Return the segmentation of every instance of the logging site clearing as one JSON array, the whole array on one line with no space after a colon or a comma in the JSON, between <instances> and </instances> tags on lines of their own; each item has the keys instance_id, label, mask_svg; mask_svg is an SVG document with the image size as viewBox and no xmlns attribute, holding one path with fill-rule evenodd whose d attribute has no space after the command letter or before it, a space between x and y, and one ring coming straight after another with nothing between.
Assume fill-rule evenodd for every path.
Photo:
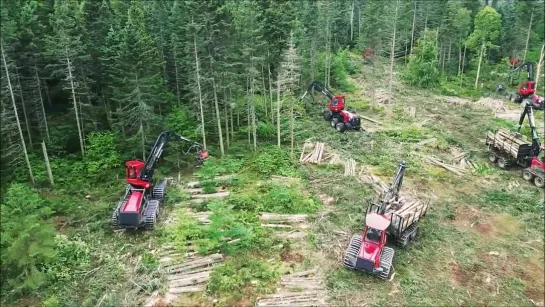
<instances>
[{"instance_id":1,"label":"logging site clearing","mask_svg":"<svg viewBox=\"0 0 545 307\"><path fill-rule=\"evenodd\" d=\"M492 103L438 95L397 85L395 103L374 103L366 80L359 74L349 77L357 90L345 96L352 107L365 117L361 130L339 134L318 116L308 116L296 119L294 160L286 150L277 150L275 145L260 147L256 153L237 151L220 159L212 155L200 168L161 175L167 180L169 192L153 231L118 230L96 237L81 232L59 216L56 221L58 233L67 236L77 234L85 246L81 253L98 253L104 257L95 267L82 272L82 284L96 292L84 295L97 304L107 306L140 304L144 306L325 306L422 305L543 306L543 191L523 180L518 170L503 171L489 162L485 142L488 132L513 128L517 122L503 114L520 113L518 105L487 98ZM387 279L342 267L344 254L353 234L361 235L368 206L388 189L400 159L406 162L406 174L399 201L391 199L386 211L419 219L415 213L425 207L427 214L420 222L418 239L407 248L398 250ZM539 133L543 135L543 111L537 111ZM86 196L90 206L101 196L91 193ZM244 143L230 145L245 148ZM113 190L108 195L119 195Z\"/></svg>"},{"instance_id":2,"label":"logging site clearing","mask_svg":"<svg viewBox=\"0 0 545 307\"><path fill-rule=\"evenodd\" d=\"M291 306L545 306L545 147L541 143L545 136L545 44L543 0L394 0L310 1L256 0L232 1L7 0L1 2L0 124L0 261L0 305L57 307L178 306L250 307Z\"/></svg>"}]
</instances>

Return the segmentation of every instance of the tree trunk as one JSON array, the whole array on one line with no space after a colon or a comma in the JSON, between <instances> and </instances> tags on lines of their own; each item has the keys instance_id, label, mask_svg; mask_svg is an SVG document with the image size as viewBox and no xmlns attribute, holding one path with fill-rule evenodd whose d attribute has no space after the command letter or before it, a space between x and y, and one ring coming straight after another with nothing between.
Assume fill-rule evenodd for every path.
<instances>
[{"instance_id":1,"label":"tree trunk","mask_svg":"<svg viewBox=\"0 0 545 307\"><path fill-rule=\"evenodd\" d=\"M271 73L270 67L270 63L268 63L268 73L269 91L270 104L271 116L271 122L274 122L273 107L273 96L272 92L273 92L272 86Z\"/></svg>"},{"instance_id":2,"label":"tree trunk","mask_svg":"<svg viewBox=\"0 0 545 307\"><path fill-rule=\"evenodd\" d=\"M467 49L467 45L464 44L464 50L462 58L461 68L460 75L460 86L464 85L463 84L463 77L465 62L466 51Z\"/></svg>"},{"instance_id":3,"label":"tree trunk","mask_svg":"<svg viewBox=\"0 0 545 307\"><path fill-rule=\"evenodd\" d=\"M354 16L355 0L353 0L352 3L350 15L350 40L352 43L353 39L353 30Z\"/></svg>"},{"instance_id":4,"label":"tree trunk","mask_svg":"<svg viewBox=\"0 0 545 307\"><path fill-rule=\"evenodd\" d=\"M228 105L227 101L224 101L224 113L225 127L225 131L226 147L229 148L229 121L227 105ZM224 99L226 99L226 96L224 91Z\"/></svg>"},{"instance_id":5,"label":"tree trunk","mask_svg":"<svg viewBox=\"0 0 545 307\"><path fill-rule=\"evenodd\" d=\"M361 4L358 8L358 40L361 35Z\"/></svg>"},{"instance_id":6,"label":"tree trunk","mask_svg":"<svg viewBox=\"0 0 545 307\"><path fill-rule=\"evenodd\" d=\"M441 59L442 57L442 74L444 74L445 65L446 53L446 48L443 48L443 45L441 48L442 50L442 54L443 52Z\"/></svg>"},{"instance_id":7,"label":"tree trunk","mask_svg":"<svg viewBox=\"0 0 545 307\"><path fill-rule=\"evenodd\" d=\"M26 106L23 95L22 87L18 70L17 63L15 63L16 76L19 88L20 97L23 114L25 122L26 130L29 141L29 146L32 150L32 135L28 117L26 109Z\"/></svg>"},{"instance_id":8,"label":"tree trunk","mask_svg":"<svg viewBox=\"0 0 545 307\"><path fill-rule=\"evenodd\" d=\"M46 95L48 100L48 104L50 108L52 105L52 103L50 95L48 88L47 82L44 79L45 83L44 81L45 87L44 85L46 93Z\"/></svg>"},{"instance_id":9,"label":"tree trunk","mask_svg":"<svg viewBox=\"0 0 545 307\"><path fill-rule=\"evenodd\" d=\"M214 95L214 101L217 124L219 138L220 146L221 157L223 158L225 154L224 149L223 139L223 135L221 123L219 107L218 103L216 86L214 78L212 78L213 89Z\"/></svg>"},{"instance_id":10,"label":"tree trunk","mask_svg":"<svg viewBox=\"0 0 545 307\"><path fill-rule=\"evenodd\" d=\"M458 68L457 72L457 76L460 76L461 72L462 55L462 48L460 47L458 51L459 51L458 67L456 68Z\"/></svg>"},{"instance_id":11,"label":"tree trunk","mask_svg":"<svg viewBox=\"0 0 545 307\"><path fill-rule=\"evenodd\" d=\"M266 89L265 84L265 80L264 69L263 65L261 65L262 75L262 92L261 90L262 95L263 103L265 111L265 117L269 118L268 117L268 109L266 96L265 91ZM272 110L271 108L271 112L272 114Z\"/></svg>"},{"instance_id":12,"label":"tree trunk","mask_svg":"<svg viewBox=\"0 0 545 307\"><path fill-rule=\"evenodd\" d=\"M252 115L252 127L253 141L253 145L254 151L257 151L257 140L256 121L255 105L254 88L254 83L255 81L253 77L251 77L250 85L251 93L250 99L251 97Z\"/></svg>"},{"instance_id":13,"label":"tree trunk","mask_svg":"<svg viewBox=\"0 0 545 307\"><path fill-rule=\"evenodd\" d=\"M545 42L542 46L541 53L540 51L540 56L539 60L537 64L537 68L535 80L535 93L536 95L539 89L539 80L541 72L542 67L544 62L545 52Z\"/></svg>"},{"instance_id":14,"label":"tree trunk","mask_svg":"<svg viewBox=\"0 0 545 307\"><path fill-rule=\"evenodd\" d=\"M145 137L143 124L141 119L140 121L140 130L139 128L141 135L141 146L143 157L143 161L146 161L145 148Z\"/></svg>"},{"instance_id":15,"label":"tree trunk","mask_svg":"<svg viewBox=\"0 0 545 307\"><path fill-rule=\"evenodd\" d=\"M449 45L448 55L447 62L449 70L450 72L451 70L451 58L452 46L452 42L450 42Z\"/></svg>"},{"instance_id":16,"label":"tree trunk","mask_svg":"<svg viewBox=\"0 0 545 307\"><path fill-rule=\"evenodd\" d=\"M231 139L234 140L234 133L233 116L233 108L231 104L229 107L230 112L230 116L231 132ZM230 88L229 90L230 94L229 97L229 101L232 101L232 93Z\"/></svg>"},{"instance_id":17,"label":"tree trunk","mask_svg":"<svg viewBox=\"0 0 545 307\"><path fill-rule=\"evenodd\" d=\"M290 154L291 158L293 159L294 155L294 101L293 97L289 96L288 96L291 102L290 119L290 140L291 138Z\"/></svg>"},{"instance_id":18,"label":"tree trunk","mask_svg":"<svg viewBox=\"0 0 545 307\"><path fill-rule=\"evenodd\" d=\"M76 98L74 82L72 74L72 67L67 48L65 48L65 53L68 73L71 86L72 97L75 113L78 130L79 140L80 138L80 144L82 155L83 157L84 153L84 146L83 135L81 126L80 121L78 109L78 104Z\"/></svg>"},{"instance_id":19,"label":"tree trunk","mask_svg":"<svg viewBox=\"0 0 545 307\"><path fill-rule=\"evenodd\" d=\"M396 6L394 18L392 45L391 49L390 62L389 84L389 92L388 103L391 103L392 94L393 80L394 57L395 50L396 30L399 4L399 0L396 2Z\"/></svg>"},{"instance_id":20,"label":"tree trunk","mask_svg":"<svg viewBox=\"0 0 545 307\"><path fill-rule=\"evenodd\" d=\"M279 148L281 145L280 123L280 72L277 79L277 103L276 107L277 119L276 126L277 124L277 143Z\"/></svg>"},{"instance_id":21,"label":"tree trunk","mask_svg":"<svg viewBox=\"0 0 545 307\"><path fill-rule=\"evenodd\" d=\"M478 82L479 80L481 65L483 56L484 54L485 44L483 41L479 57L478 67L476 79L475 84L475 88L479 87L478 86Z\"/></svg>"},{"instance_id":22,"label":"tree trunk","mask_svg":"<svg viewBox=\"0 0 545 307\"><path fill-rule=\"evenodd\" d=\"M248 134L248 143L251 147L251 133L252 129L251 122L251 107L249 102L247 105L247 116ZM248 95L250 94L248 90Z\"/></svg>"},{"instance_id":23,"label":"tree trunk","mask_svg":"<svg viewBox=\"0 0 545 307\"><path fill-rule=\"evenodd\" d=\"M314 36L311 40L311 81L314 81L315 79L315 44L315 39Z\"/></svg>"},{"instance_id":24,"label":"tree trunk","mask_svg":"<svg viewBox=\"0 0 545 307\"><path fill-rule=\"evenodd\" d=\"M54 181L50 164L48 156L46 147L45 142L42 141L42 148L45 162L49 180L52 187L54 187Z\"/></svg>"},{"instance_id":25,"label":"tree trunk","mask_svg":"<svg viewBox=\"0 0 545 307\"><path fill-rule=\"evenodd\" d=\"M201 123L201 129L204 149L207 149L206 141L205 124L204 117L203 104L201 87L200 82L199 60L198 55L196 40L196 36L194 36L194 52L195 56L196 72L197 83L199 96L199 104Z\"/></svg>"},{"instance_id":26,"label":"tree trunk","mask_svg":"<svg viewBox=\"0 0 545 307\"><path fill-rule=\"evenodd\" d=\"M45 127L46 135L48 143L50 143L50 137L47 120L44 103L44 100L42 94L40 82L41 82L39 78L38 71L37 67L35 65L35 73L36 81L38 86L39 98L40 96L41 109L43 118L43 122Z\"/></svg>"},{"instance_id":27,"label":"tree trunk","mask_svg":"<svg viewBox=\"0 0 545 307\"><path fill-rule=\"evenodd\" d=\"M174 61L175 73L176 89L178 106L181 106L181 100L179 75L177 61L177 54L175 46L173 49L173 59Z\"/></svg>"},{"instance_id":28,"label":"tree trunk","mask_svg":"<svg viewBox=\"0 0 545 307\"><path fill-rule=\"evenodd\" d=\"M7 62L5 52L0 42L1 54L2 52L2 58L4 65L6 73L6 78L11 97L12 101L12 104L17 125L21 143L23 148L23 152L27 166L29 171L29 175L32 183L34 184L35 182L31 166L27 152L26 144L23 135L18 115L16 103L13 90L11 83Z\"/></svg>"},{"instance_id":29,"label":"tree trunk","mask_svg":"<svg viewBox=\"0 0 545 307\"><path fill-rule=\"evenodd\" d=\"M526 60L526 59L528 48L530 37L532 26L533 20L533 16L534 12L532 11L530 20L528 29L526 43L525 47L523 60L522 62L523 64Z\"/></svg>"},{"instance_id":30,"label":"tree trunk","mask_svg":"<svg viewBox=\"0 0 545 307\"><path fill-rule=\"evenodd\" d=\"M414 44L415 25L416 18L417 6L417 2L418 1L414 0L414 7L413 20L412 24L411 37L410 54L412 54L412 52Z\"/></svg>"}]
</instances>

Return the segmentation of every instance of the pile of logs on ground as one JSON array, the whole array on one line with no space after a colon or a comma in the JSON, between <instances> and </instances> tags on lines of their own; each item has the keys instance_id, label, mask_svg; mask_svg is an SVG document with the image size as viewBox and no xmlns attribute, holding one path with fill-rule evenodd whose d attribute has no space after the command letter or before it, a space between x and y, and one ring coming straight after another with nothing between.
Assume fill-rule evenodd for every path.
<instances>
[{"instance_id":1,"label":"pile of logs on ground","mask_svg":"<svg viewBox=\"0 0 545 307\"><path fill-rule=\"evenodd\" d=\"M409 116L415 118L416 116L416 108L413 106L409 107L406 107L404 108L404 112Z\"/></svg>"},{"instance_id":2,"label":"pile of logs on ground","mask_svg":"<svg viewBox=\"0 0 545 307\"><path fill-rule=\"evenodd\" d=\"M524 137L520 136L519 138L516 133L503 129L501 129L495 134L491 132L487 132L487 139L494 141L494 147L506 152L510 152L515 158L518 154L519 146L522 145L529 144L528 140Z\"/></svg>"},{"instance_id":3,"label":"pile of logs on ground","mask_svg":"<svg viewBox=\"0 0 545 307\"><path fill-rule=\"evenodd\" d=\"M463 154L456 155L452 160L452 164L462 169L476 169L476 164L466 158L467 153L461 153Z\"/></svg>"},{"instance_id":4,"label":"pile of logs on ground","mask_svg":"<svg viewBox=\"0 0 545 307\"><path fill-rule=\"evenodd\" d=\"M361 169L358 175L360 181L371 185L377 194L381 194L389 189L389 186L381 180L381 179L369 172L365 172L365 168L361 166Z\"/></svg>"},{"instance_id":5,"label":"pile of logs on ground","mask_svg":"<svg viewBox=\"0 0 545 307\"><path fill-rule=\"evenodd\" d=\"M344 176L356 176L356 163L354 159L350 158L345 163L345 167Z\"/></svg>"},{"instance_id":6,"label":"pile of logs on ground","mask_svg":"<svg viewBox=\"0 0 545 307\"><path fill-rule=\"evenodd\" d=\"M183 255L176 251L172 245L164 245L157 254L160 263L167 276L168 291L165 295L161 296L158 291L154 292L143 305L147 307L158 306L165 306L169 304L173 304L181 294L205 291L207 283L214 267L216 265L224 260L223 254L215 254L204 256L197 256L193 253Z\"/></svg>"},{"instance_id":7,"label":"pile of logs on ground","mask_svg":"<svg viewBox=\"0 0 545 307\"><path fill-rule=\"evenodd\" d=\"M464 168L462 168L457 165L450 165L434 157L430 156L426 156L425 158L427 162L428 162L434 165L441 167L454 173L457 175L461 176L465 175L465 174L467 170Z\"/></svg>"},{"instance_id":8,"label":"pile of logs on ground","mask_svg":"<svg viewBox=\"0 0 545 307\"><path fill-rule=\"evenodd\" d=\"M276 293L267 295L259 299L256 304L257 307L274 306L292 306L296 307L309 306L327 306L326 301L326 292L325 287L321 279L315 276L316 274L316 270L308 270L310 271L299 272L284 276L281 279L281 289Z\"/></svg>"},{"instance_id":9,"label":"pile of logs on ground","mask_svg":"<svg viewBox=\"0 0 545 307\"><path fill-rule=\"evenodd\" d=\"M386 104L393 103L393 97L387 90L381 89L377 89L375 92L375 102L377 103Z\"/></svg>"},{"instance_id":10,"label":"pile of logs on ground","mask_svg":"<svg viewBox=\"0 0 545 307\"><path fill-rule=\"evenodd\" d=\"M186 208L186 210L185 214L189 217L196 219L199 222L205 225L207 225L211 223L210 219L209 219L213 212L209 211L193 212L190 208Z\"/></svg>"},{"instance_id":11,"label":"pile of logs on ground","mask_svg":"<svg viewBox=\"0 0 545 307\"><path fill-rule=\"evenodd\" d=\"M306 230L309 226L307 220L308 216L305 214L279 214L275 213L261 212L259 218L262 223L261 226L264 227L276 229L275 234L280 237L288 239L297 239L302 238L307 236Z\"/></svg>"},{"instance_id":12,"label":"pile of logs on ground","mask_svg":"<svg viewBox=\"0 0 545 307\"><path fill-rule=\"evenodd\" d=\"M342 162L341 158L340 160L340 155L336 153L333 153L328 163L331 164L341 164Z\"/></svg>"},{"instance_id":13,"label":"pile of logs on ground","mask_svg":"<svg viewBox=\"0 0 545 307\"><path fill-rule=\"evenodd\" d=\"M317 164L321 162L322 160L323 155L325 146L325 144L320 142L318 142L314 145L305 143L303 149L301 153L300 162L305 163L312 163ZM308 146L309 147L313 149L310 153L305 156L305 150Z\"/></svg>"}]
</instances>

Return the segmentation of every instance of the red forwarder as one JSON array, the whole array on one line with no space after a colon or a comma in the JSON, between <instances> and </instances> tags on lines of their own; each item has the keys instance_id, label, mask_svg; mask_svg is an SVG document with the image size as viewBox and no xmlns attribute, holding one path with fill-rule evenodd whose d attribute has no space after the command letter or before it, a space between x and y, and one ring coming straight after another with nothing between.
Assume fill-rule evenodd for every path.
<instances>
[{"instance_id":1,"label":"red forwarder","mask_svg":"<svg viewBox=\"0 0 545 307\"><path fill-rule=\"evenodd\" d=\"M147 229L153 229L159 212L159 208L164 201L166 194L166 188L167 182L164 178L159 183L155 184L153 180L153 175L156 164L160 159L170 139L181 140L191 143L191 147L184 153L186 154L195 149L201 152L197 160L200 165L208 156L208 152L202 149L202 145L195 142L184 137L176 135L170 132L162 132L157 139L145 163L139 160L133 160L125 162L126 170L126 180L128 184L124 195L112 215L112 226L117 229L120 228L138 228L143 227Z\"/></svg>"}]
</instances>

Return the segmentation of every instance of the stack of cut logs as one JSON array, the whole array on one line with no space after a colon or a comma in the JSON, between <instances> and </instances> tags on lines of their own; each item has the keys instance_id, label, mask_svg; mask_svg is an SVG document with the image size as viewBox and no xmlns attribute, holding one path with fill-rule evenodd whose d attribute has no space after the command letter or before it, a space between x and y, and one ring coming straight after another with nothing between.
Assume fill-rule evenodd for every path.
<instances>
[{"instance_id":1,"label":"stack of cut logs","mask_svg":"<svg viewBox=\"0 0 545 307\"><path fill-rule=\"evenodd\" d=\"M345 163L345 169L344 176L354 176L356 175L355 171L356 167L356 163L354 159L350 158Z\"/></svg>"},{"instance_id":2,"label":"stack of cut logs","mask_svg":"<svg viewBox=\"0 0 545 307\"><path fill-rule=\"evenodd\" d=\"M327 163L332 164L338 164L342 163L342 160L340 159L340 155L336 153L333 153L331 156L331 158L329 162Z\"/></svg>"},{"instance_id":3,"label":"stack of cut logs","mask_svg":"<svg viewBox=\"0 0 545 307\"><path fill-rule=\"evenodd\" d=\"M451 165L447 164L436 158L431 156L426 156L425 159L430 163L437 166L441 167L454 173L457 175L465 175L466 169L461 167L457 165Z\"/></svg>"},{"instance_id":4,"label":"stack of cut logs","mask_svg":"<svg viewBox=\"0 0 545 307\"><path fill-rule=\"evenodd\" d=\"M452 159L453 165L458 165L459 168L464 169L468 168L471 169L476 169L476 165L471 161L466 159L466 153L463 153L456 156Z\"/></svg>"},{"instance_id":5,"label":"stack of cut logs","mask_svg":"<svg viewBox=\"0 0 545 307\"><path fill-rule=\"evenodd\" d=\"M398 202L393 198L386 202L386 207L385 209L386 215L390 215L394 214L401 217L405 221L409 221L403 225L395 223L400 223L403 221L399 219L392 219L394 226L401 231L406 230L400 228L404 226L409 226L420 219L422 215L426 212L427 206L425 203L418 201L420 200L413 199L408 196L404 195L399 197Z\"/></svg>"},{"instance_id":6,"label":"stack of cut logs","mask_svg":"<svg viewBox=\"0 0 545 307\"><path fill-rule=\"evenodd\" d=\"M306 142L301 153L300 162L305 163L312 163L317 164L321 162L323 156L325 145L324 143L317 142L314 146L313 150L308 154L304 156L306 146L307 147L312 147L312 145L307 145Z\"/></svg>"},{"instance_id":7,"label":"stack of cut logs","mask_svg":"<svg viewBox=\"0 0 545 307\"><path fill-rule=\"evenodd\" d=\"M502 151L509 152L515 157L518 155L519 145L530 144L526 139L522 137L518 137L516 133L504 129L500 129L495 135L491 132L487 132L487 139L494 140L494 146L502 150Z\"/></svg>"}]
</instances>

